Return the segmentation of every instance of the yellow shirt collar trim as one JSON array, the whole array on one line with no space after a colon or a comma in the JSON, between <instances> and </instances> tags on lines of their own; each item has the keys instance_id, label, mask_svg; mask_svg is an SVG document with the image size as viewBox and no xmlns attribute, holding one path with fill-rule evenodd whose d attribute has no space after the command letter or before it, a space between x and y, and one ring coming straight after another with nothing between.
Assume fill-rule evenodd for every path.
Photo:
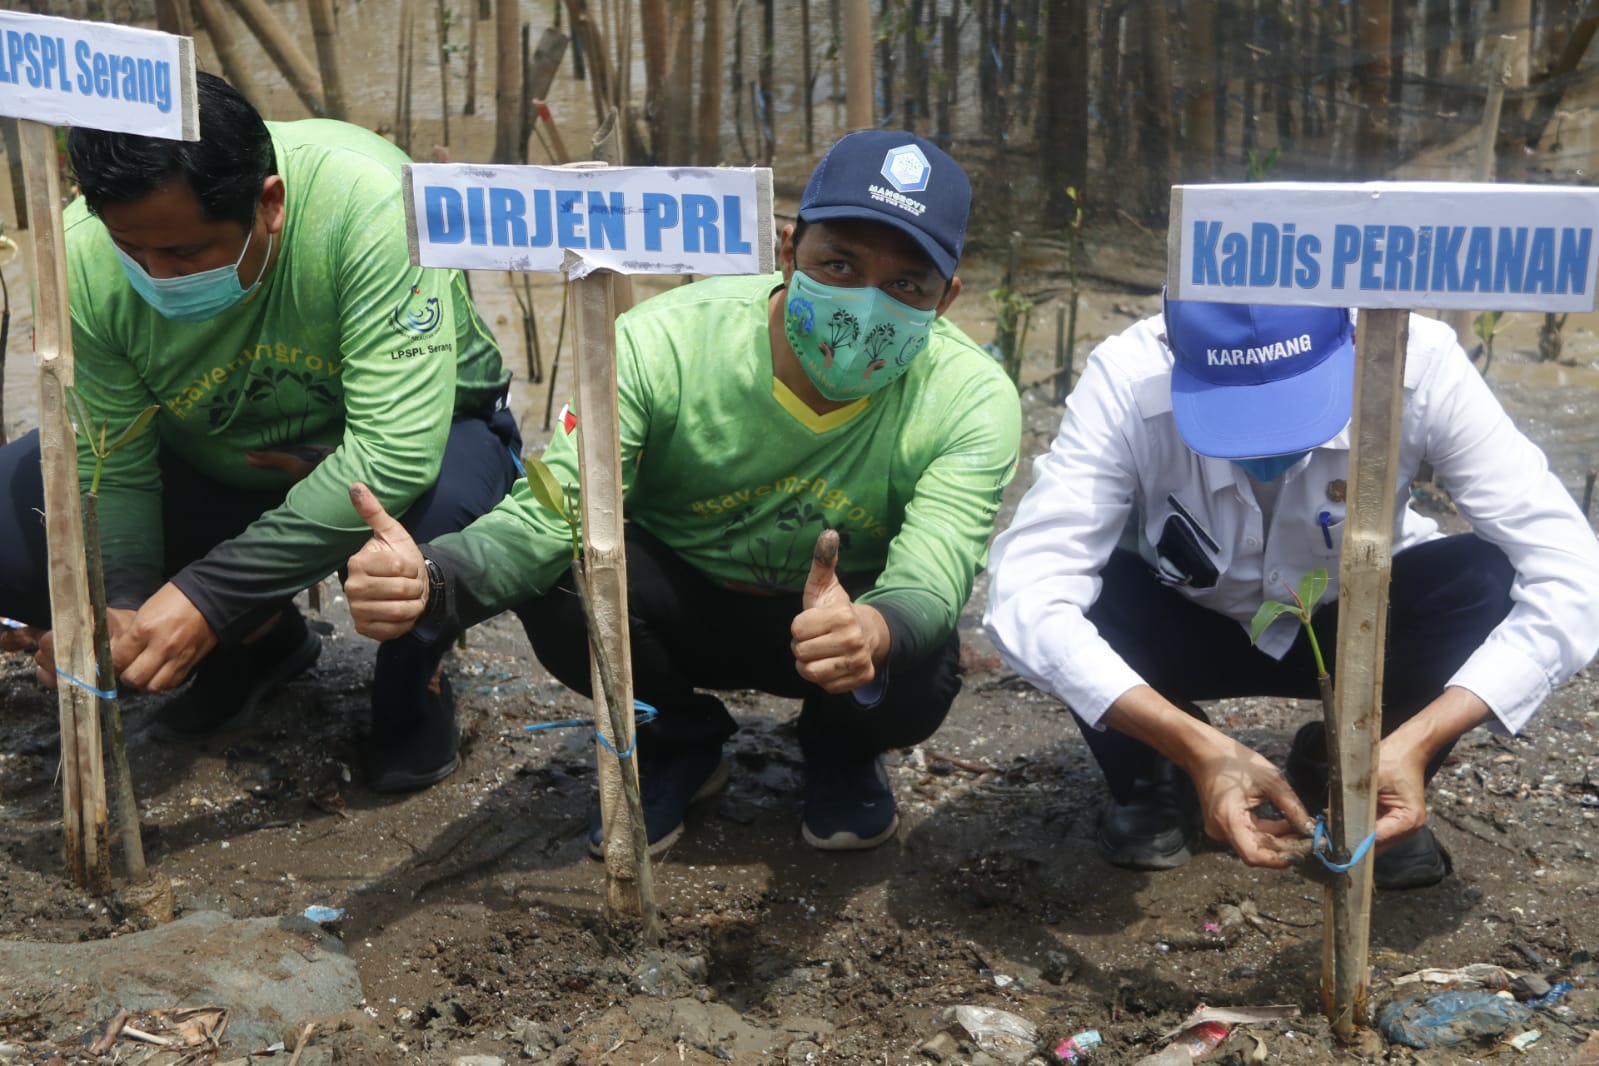
<instances>
[{"instance_id":1,"label":"yellow shirt collar trim","mask_svg":"<svg viewBox=\"0 0 1599 1066\"><path fill-rule=\"evenodd\" d=\"M871 397L867 396L826 414L818 414L802 400L784 383L774 375L773 380L773 395L776 402L801 424L813 432L822 433L838 428L855 418L869 406Z\"/></svg>"}]
</instances>

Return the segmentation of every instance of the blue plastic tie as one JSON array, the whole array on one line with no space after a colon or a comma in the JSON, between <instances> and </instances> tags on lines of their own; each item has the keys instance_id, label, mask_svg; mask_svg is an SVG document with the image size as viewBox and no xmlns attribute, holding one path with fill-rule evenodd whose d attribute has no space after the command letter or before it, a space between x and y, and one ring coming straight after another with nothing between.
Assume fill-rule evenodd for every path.
<instances>
[{"instance_id":1,"label":"blue plastic tie","mask_svg":"<svg viewBox=\"0 0 1599 1066\"><path fill-rule=\"evenodd\" d=\"M1375 829L1356 847L1347 863L1333 862L1328 856L1330 852L1330 843L1327 839L1325 815L1318 815L1315 825L1312 844L1312 853L1329 871L1339 874L1347 873L1362 860L1375 842L1376 834Z\"/></svg>"},{"instance_id":2,"label":"blue plastic tie","mask_svg":"<svg viewBox=\"0 0 1599 1066\"><path fill-rule=\"evenodd\" d=\"M60 677L77 686L86 690L100 698L108 700L115 700L119 698L116 689L102 690L71 675L57 667L55 672Z\"/></svg>"},{"instance_id":3,"label":"blue plastic tie","mask_svg":"<svg viewBox=\"0 0 1599 1066\"><path fill-rule=\"evenodd\" d=\"M568 719L553 722L528 724L524 728L528 733L564 728L576 728L589 727L598 742L620 760L629 758L635 753L637 744L637 732L632 743L626 751L618 751L603 733L593 727L593 721L585 719ZM653 721L658 715L658 711L655 707L635 698L635 725L641 725Z\"/></svg>"}]
</instances>

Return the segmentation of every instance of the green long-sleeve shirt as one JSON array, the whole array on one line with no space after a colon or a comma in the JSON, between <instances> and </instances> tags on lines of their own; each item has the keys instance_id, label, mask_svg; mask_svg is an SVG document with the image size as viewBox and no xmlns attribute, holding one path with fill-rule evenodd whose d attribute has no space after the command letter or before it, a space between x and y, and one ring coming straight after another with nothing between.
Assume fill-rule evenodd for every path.
<instances>
[{"instance_id":1,"label":"green long-sleeve shirt","mask_svg":"<svg viewBox=\"0 0 1599 1066\"><path fill-rule=\"evenodd\" d=\"M163 580L160 449L219 482L247 489L288 492L282 504L171 578L224 640L236 639L253 610L288 596L336 569L369 535L347 498L351 482L365 481L391 513L401 514L434 482L453 415L488 411L508 380L496 344L470 304L460 273L416 268L409 261L400 176L405 154L370 131L335 121L268 123L286 199L277 261L252 297L205 322L186 323L165 319L139 297L127 280L103 224L79 200L65 214L77 387L96 418L109 421L113 435L148 405L160 405L156 428L110 458L101 481L100 511L110 604L136 608ZM245 452L254 450L328 454L304 480L249 465ZM92 471L92 455L80 447L80 472L86 486Z\"/></svg>"},{"instance_id":2,"label":"green long-sleeve shirt","mask_svg":"<svg viewBox=\"0 0 1599 1066\"><path fill-rule=\"evenodd\" d=\"M616 335L625 514L710 579L771 590L802 589L819 532L832 527L841 535L839 571L849 585L870 587L857 598L882 610L893 631L895 661L915 661L949 636L982 564L1003 488L1015 472L1021 417L1016 391L995 362L945 319L935 323L930 344L898 382L826 416L815 414L773 376L767 298L783 281L777 275L705 280L653 298L620 318ZM462 532L435 540L430 552L451 577L460 619L469 624L550 588L571 563L570 537L564 522L535 502L524 479L501 505ZM578 484L576 436L558 432L543 458L562 484Z\"/></svg>"}]
</instances>

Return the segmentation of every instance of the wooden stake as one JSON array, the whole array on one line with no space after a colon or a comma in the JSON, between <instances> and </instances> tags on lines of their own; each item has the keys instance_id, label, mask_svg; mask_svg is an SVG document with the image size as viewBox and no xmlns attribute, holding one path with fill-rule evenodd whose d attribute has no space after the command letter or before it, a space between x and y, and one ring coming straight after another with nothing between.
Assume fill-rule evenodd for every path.
<instances>
[{"instance_id":1,"label":"wooden stake","mask_svg":"<svg viewBox=\"0 0 1599 1066\"><path fill-rule=\"evenodd\" d=\"M705 165L718 165L724 158L720 145L720 134L724 37L723 8L725 0L706 0L706 13L702 46L701 80L700 84L697 116L698 132L696 138L699 162Z\"/></svg>"},{"instance_id":2,"label":"wooden stake","mask_svg":"<svg viewBox=\"0 0 1599 1066\"><path fill-rule=\"evenodd\" d=\"M64 388L72 384L73 366L55 134L53 127L23 119L19 123L33 240L35 293L35 351L40 373L40 428L49 555L50 596L56 659L59 670L85 681L95 676L75 440L64 406ZM73 883L101 893L111 890L103 758L94 697L86 688L63 678L57 688L63 769L63 802L66 870Z\"/></svg>"},{"instance_id":3,"label":"wooden stake","mask_svg":"<svg viewBox=\"0 0 1599 1066\"><path fill-rule=\"evenodd\" d=\"M448 37L449 14L444 0L436 0L435 6L436 16L436 32L439 69L440 101L440 110L442 126L440 143L448 147L450 139L449 68Z\"/></svg>"},{"instance_id":4,"label":"wooden stake","mask_svg":"<svg viewBox=\"0 0 1599 1066\"><path fill-rule=\"evenodd\" d=\"M193 13L201 29L206 33L221 65L224 76L231 86L253 104L259 105L262 98L245 56L241 53L231 24L219 0L191 0Z\"/></svg>"},{"instance_id":5,"label":"wooden stake","mask_svg":"<svg viewBox=\"0 0 1599 1066\"><path fill-rule=\"evenodd\" d=\"M614 696L624 709L631 709L633 697L628 618L617 390L615 375L613 273L599 271L572 282L577 407L580 413L578 440L582 494L584 563L597 629L591 636L616 670ZM636 760L622 761L597 745L601 805L604 824L608 907L617 914L639 914L631 847L632 825L625 798L622 774L637 779ZM596 727L618 752L627 750L634 742L631 713L617 716L621 729L613 730L596 657L591 665Z\"/></svg>"},{"instance_id":6,"label":"wooden stake","mask_svg":"<svg viewBox=\"0 0 1599 1066\"><path fill-rule=\"evenodd\" d=\"M1337 650L1336 720L1329 732L1329 765L1331 776L1331 836L1337 862L1347 861L1354 847L1369 835L1376 821L1376 776L1382 720L1381 699L1395 501L1396 458L1399 450L1408 311L1376 308L1359 313L1348 493L1340 573L1340 599ZM1333 920L1333 989L1328 1017L1341 1040L1352 1040L1356 1026L1366 1024L1369 984L1368 947L1372 899L1372 861L1370 855L1345 876L1336 877L1328 889Z\"/></svg>"},{"instance_id":7,"label":"wooden stake","mask_svg":"<svg viewBox=\"0 0 1599 1066\"><path fill-rule=\"evenodd\" d=\"M399 52L397 64L397 88L395 96L395 108L394 133L397 146L410 155L411 151L412 96L411 92L414 36L414 0L401 0L398 25L399 35Z\"/></svg>"},{"instance_id":8,"label":"wooden stake","mask_svg":"<svg viewBox=\"0 0 1599 1066\"><path fill-rule=\"evenodd\" d=\"M844 44L846 75L846 126L852 131L872 128L874 124L872 70L872 19L869 0L844 0L845 15Z\"/></svg>"},{"instance_id":9,"label":"wooden stake","mask_svg":"<svg viewBox=\"0 0 1599 1066\"><path fill-rule=\"evenodd\" d=\"M308 0L309 15L313 28L315 46L328 117L343 120L347 116L337 55L336 42L337 25L332 0Z\"/></svg>"},{"instance_id":10,"label":"wooden stake","mask_svg":"<svg viewBox=\"0 0 1599 1066\"><path fill-rule=\"evenodd\" d=\"M521 66L518 60L519 46L519 12L517 0L495 0L495 34L496 48L495 71L495 141L493 161L497 163L512 163L525 158L525 144L519 145L522 90L521 83Z\"/></svg>"},{"instance_id":11,"label":"wooden stake","mask_svg":"<svg viewBox=\"0 0 1599 1066\"><path fill-rule=\"evenodd\" d=\"M253 34L312 116L328 114L319 90L319 80L317 72L281 21L263 0L227 0Z\"/></svg>"}]
</instances>

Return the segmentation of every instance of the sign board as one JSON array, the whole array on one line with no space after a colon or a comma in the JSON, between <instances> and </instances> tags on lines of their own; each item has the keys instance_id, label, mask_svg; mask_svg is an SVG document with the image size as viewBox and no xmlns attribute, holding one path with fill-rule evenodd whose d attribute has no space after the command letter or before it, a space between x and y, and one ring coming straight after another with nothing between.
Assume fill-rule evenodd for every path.
<instances>
[{"instance_id":1,"label":"sign board","mask_svg":"<svg viewBox=\"0 0 1599 1066\"><path fill-rule=\"evenodd\" d=\"M1599 188L1426 182L1367 183L1265 183L1177 186L1172 190L1167 289L1170 298L1219 302L1382 308L1448 308L1468 310L1588 311L1595 307L1596 266L1599 262Z\"/></svg>"},{"instance_id":2,"label":"sign board","mask_svg":"<svg viewBox=\"0 0 1599 1066\"><path fill-rule=\"evenodd\" d=\"M199 139L193 38L104 23L0 11L0 114L50 125L85 127L179 140Z\"/></svg>"},{"instance_id":3,"label":"sign board","mask_svg":"<svg viewBox=\"0 0 1599 1066\"><path fill-rule=\"evenodd\" d=\"M420 266L486 270L567 271L574 280L600 268L623 274L758 274L774 270L771 171L764 168L724 168L485 166L468 164L413 164L403 168L412 261Z\"/></svg>"}]
</instances>

